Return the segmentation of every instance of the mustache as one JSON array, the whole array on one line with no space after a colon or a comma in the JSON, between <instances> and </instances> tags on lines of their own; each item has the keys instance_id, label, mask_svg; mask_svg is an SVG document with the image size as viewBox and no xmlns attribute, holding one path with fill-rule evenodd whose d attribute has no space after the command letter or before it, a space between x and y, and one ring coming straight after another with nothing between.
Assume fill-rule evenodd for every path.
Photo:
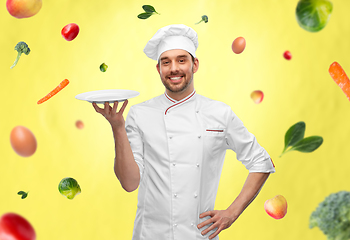
<instances>
[{"instance_id":1,"label":"mustache","mask_svg":"<svg viewBox=\"0 0 350 240\"><path fill-rule=\"evenodd\" d=\"M174 71L176 72L170 72L166 77L177 75L179 75L184 76L185 74L184 73L179 71Z\"/></svg>"}]
</instances>

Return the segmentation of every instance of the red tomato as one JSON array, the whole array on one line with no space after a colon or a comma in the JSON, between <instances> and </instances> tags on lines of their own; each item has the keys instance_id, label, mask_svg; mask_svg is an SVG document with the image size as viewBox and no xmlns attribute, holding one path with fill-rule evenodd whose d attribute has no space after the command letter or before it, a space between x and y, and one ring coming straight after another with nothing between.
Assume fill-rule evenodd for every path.
<instances>
[{"instance_id":1,"label":"red tomato","mask_svg":"<svg viewBox=\"0 0 350 240\"><path fill-rule=\"evenodd\" d=\"M69 23L71 24L66 25L61 31L62 36L68 41L71 41L76 38L79 32L79 27L78 25L74 23Z\"/></svg>"},{"instance_id":2,"label":"red tomato","mask_svg":"<svg viewBox=\"0 0 350 240\"><path fill-rule=\"evenodd\" d=\"M31 225L26 219L19 215L14 213L5 213L0 219L0 239L3 240L34 240L36 239L36 235L34 229Z\"/></svg>"},{"instance_id":3,"label":"red tomato","mask_svg":"<svg viewBox=\"0 0 350 240\"><path fill-rule=\"evenodd\" d=\"M285 59L290 60L292 57L291 53L289 51L285 51L283 56L284 56Z\"/></svg>"}]
</instances>

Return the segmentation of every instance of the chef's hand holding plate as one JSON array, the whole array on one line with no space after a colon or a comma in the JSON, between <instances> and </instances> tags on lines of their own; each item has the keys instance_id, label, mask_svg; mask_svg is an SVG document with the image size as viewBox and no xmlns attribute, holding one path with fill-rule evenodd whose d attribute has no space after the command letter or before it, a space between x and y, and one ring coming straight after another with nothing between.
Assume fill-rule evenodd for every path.
<instances>
[{"instance_id":1,"label":"chef's hand holding plate","mask_svg":"<svg viewBox=\"0 0 350 240\"><path fill-rule=\"evenodd\" d=\"M104 104L104 108L99 108L95 102L91 103L96 111L97 112L104 116L114 129L123 128L125 127L125 121L123 115L123 113L128 103L128 100L125 100L122 106L119 111L118 113L117 109L118 105L118 101L115 101L113 107L113 109L109 104L109 102L105 102Z\"/></svg>"}]
</instances>

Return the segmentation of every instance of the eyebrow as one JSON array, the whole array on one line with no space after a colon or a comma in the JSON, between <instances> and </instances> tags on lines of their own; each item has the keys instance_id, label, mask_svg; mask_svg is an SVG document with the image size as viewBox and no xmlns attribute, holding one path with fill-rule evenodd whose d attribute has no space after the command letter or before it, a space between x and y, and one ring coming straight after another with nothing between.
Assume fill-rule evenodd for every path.
<instances>
[{"instance_id":1,"label":"eyebrow","mask_svg":"<svg viewBox=\"0 0 350 240\"><path fill-rule=\"evenodd\" d=\"M189 56L185 55L179 55L175 58L185 58L183 57L187 58ZM162 61L166 59L169 59L169 57L163 57L159 60Z\"/></svg>"}]
</instances>

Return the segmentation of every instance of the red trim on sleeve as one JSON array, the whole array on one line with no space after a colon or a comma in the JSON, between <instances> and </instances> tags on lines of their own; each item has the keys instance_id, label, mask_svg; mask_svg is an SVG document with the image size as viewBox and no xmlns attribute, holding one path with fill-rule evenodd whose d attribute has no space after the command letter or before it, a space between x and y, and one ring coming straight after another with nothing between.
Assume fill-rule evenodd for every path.
<instances>
[{"instance_id":1,"label":"red trim on sleeve","mask_svg":"<svg viewBox=\"0 0 350 240\"><path fill-rule=\"evenodd\" d=\"M165 116L167 112L170 108L171 108L178 105L179 104L180 104L186 101L192 97L195 93L195 90L189 97L171 106L165 111Z\"/></svg>"},{"instance_id":2,"label":"red trim on sleeve","mask_svg":"<svg viewBox=\"0 0 350 240\"><path fill-rule=\"evenodd\" d=\"M274 168L275 166L273 162L271 157L270 159L273 165Z\"/></svg>"}]
</instances>

